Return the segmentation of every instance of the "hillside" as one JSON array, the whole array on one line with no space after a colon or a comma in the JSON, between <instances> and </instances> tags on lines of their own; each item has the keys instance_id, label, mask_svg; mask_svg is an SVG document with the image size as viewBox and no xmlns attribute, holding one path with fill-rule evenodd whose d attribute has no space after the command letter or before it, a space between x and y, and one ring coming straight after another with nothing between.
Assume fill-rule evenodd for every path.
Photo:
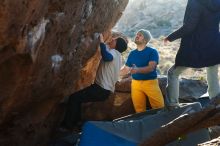
<instances>
[{"instance_id":1,"label":"hillside","mask_svg":"<svg viewBox=\"0 0 220 146\"><path fill-rule=\"evenodd\" d=\"M123 33L130 38L129 48L135 48L135 44L133 42L135 34L138 30L142 28L150 30L154 39L151 41L150 45L158 49L160 56L160 64L158 65L158 69L161 74L167 74L167 70L174 64L176 54L180 44L180 40L175 41L166 45L166 47L163 43L163 38L177 29L182 25L183 18L187 0L166 0L168 1L160 0L140 0L136 1L134 0L130 0L128 5L125 10L123 15L117 23L113 30L115 30ZM189 69L181 76L187 78L205 79L206 75L204 69ZM125 61L127 56L129 51L124 56Z\"/></svg>"},{"instance_id":2,"label":"hillside","mask_svg":"<svg viewBox=\"0 0 220 146\"><path fill-rule=\"evenodd\" d=\"M141 28L147 29L151 31L154 37L158 38L159 36L168 34L182 25L182 21L184 14L185 9L187 0L165 0L167 1L161 0L140 0L136 1L134 0L130 0L128 5L125 10L123 15L115 27L115 29L120 31L130 37L133 37L134 33Z\"/></svg>"}]
</instances>

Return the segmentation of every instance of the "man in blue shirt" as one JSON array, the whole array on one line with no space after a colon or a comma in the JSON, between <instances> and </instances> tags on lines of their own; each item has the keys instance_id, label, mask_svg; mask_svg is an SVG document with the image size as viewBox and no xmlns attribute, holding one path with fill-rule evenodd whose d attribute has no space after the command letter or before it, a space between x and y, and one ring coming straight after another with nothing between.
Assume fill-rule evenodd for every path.
<instances>
[{"instance_id":1,"label":"man in blue shirt","mask_svg":"<svg viewBox=\"0 0 220 146\"><path fill-rule=\"evenodd\" d=\"M146 106L147 96L149 99L150 104L153 109L160 108L164 107L164 101L158 82L156 68L159 61L159 56L157 50L148 46L147 45L151 39L151 35L149 31L147 30L142 29L137 32L135 39L135 42L138 48L132 51L131 51L129 55L125 65L121 68L121 75L125 75L126 74L131 73L132 77L131 92L132 99L135 110L137 113L146 111Z\"/></svg>"}]
</instances>

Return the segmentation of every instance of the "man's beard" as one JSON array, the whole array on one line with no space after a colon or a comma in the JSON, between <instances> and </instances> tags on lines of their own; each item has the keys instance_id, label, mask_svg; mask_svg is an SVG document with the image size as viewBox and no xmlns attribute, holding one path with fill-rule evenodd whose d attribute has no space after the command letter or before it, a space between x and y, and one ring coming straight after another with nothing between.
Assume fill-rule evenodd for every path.
<instances>
[{"instance_id":1,"label":"man's beard","mask_svg":"<svg viewBox=\"0 0 220 146\"><path fill-rule=\"evenodd\" d=\"M141 45L145 43L145 41L141 41L135 40L135 44L137 45Z\"/></svg>"}]
</instances>

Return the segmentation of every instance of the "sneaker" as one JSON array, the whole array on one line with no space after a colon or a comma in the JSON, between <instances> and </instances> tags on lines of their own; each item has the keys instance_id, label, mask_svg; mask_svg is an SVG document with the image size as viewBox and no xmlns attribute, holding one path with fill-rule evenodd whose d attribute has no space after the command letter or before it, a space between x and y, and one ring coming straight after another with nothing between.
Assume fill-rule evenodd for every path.
<instances>
[{"instance_id":1,"label":"sneaker","mask_svg":"<svg viewBox=\"0 0 220 146\"><path fill-rule=\"evenodd\" d=\"M61 138L62 140L68 143L72 144L76 144L80 137L81 133L76 133L74 132L66 136Z\"/></svg>"},{"instance_id":2,"label":"sneaker","mask_svg":"<svg viewBox=\"0 0 220 146\"><path fill-rule=\"evenodd\" d=\"M59 132L64 133L70 132L72 131L68 129L63 127L60 127L56 130Z\"/></svg>"},{"instance_id":3,"label":"sneaker","mask_svg":"<svg viewBox=\"0 0 220 146\"><path fill-rule=\"evenodd\" d=\"M219 94L212 98L211 99L210 103L208 104L214 104L212 105L219 106L220 104L220 92Z\"/></svg>"},{"instance_id":4,"label":"sneaker","mask_svg":"<svg viewBox=\"0 0 220 146\"><path fill-rule=\"evenodd\" d=\"M169 111L174 110L180 108L180 107L179 103L166 103L168 104L164 107Z\"/></svg>"},{"instance_id":5,"label":"sneaker","mask_svg":"<svg viewBox=\"0 0 220 146\"><path fill-rule=\"evenodd\" d=\"M71 131L65 128L61 127L57 128L56 128L52 135L52 139L58 139L62 137L64 137L72 133L71 132Z\"/></svg>"}]
</instances>

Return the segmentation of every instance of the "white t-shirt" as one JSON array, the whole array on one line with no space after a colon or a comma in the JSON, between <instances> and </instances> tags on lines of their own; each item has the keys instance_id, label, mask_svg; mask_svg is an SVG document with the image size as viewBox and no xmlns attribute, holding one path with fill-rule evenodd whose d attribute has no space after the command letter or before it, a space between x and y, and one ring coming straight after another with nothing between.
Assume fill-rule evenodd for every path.
<instances>
[{"instance_id":1,"label":"white t-shirt","mask_svg":"<svg viewBox=\"0 0 220 146\"><path fill-rule=\"evenodd\" d=\"M110 91L114 92L116 83L119 79L119 75L120 69L122 65L122 60L121 53L114 49L108 49L108 52L112 54L113 58L113 60L111 61L105 62L101 59L97 72L95 80L95 83L102 87L103 88Z\"/></svg>"}]
</instances>

